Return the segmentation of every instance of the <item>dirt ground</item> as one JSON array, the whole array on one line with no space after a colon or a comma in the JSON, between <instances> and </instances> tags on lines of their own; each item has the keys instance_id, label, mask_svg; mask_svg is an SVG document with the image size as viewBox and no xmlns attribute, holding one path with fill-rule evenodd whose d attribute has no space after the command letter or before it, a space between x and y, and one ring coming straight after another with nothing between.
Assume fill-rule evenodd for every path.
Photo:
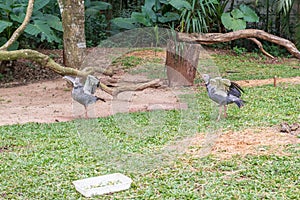
<instances>
[{"instance_id":1,"label":"dirt ground","mask_svg":"<svg viewBox=\"0 0 300 200\"><path fill-rule=\"evenodd\" d=\"M77 118L81 118L85 117L84 107L76 102L73 101L71 97L71 89L64 80L60 79L49 81L44 81L22 86L7 88L0 88L0 117L1 115L0 125L19 124L30 122L49 123L65 121L69 121ZM95 104L88 107L88 117L102 117L121 112L131 112L161 109L169 109L178 108L184 106L178 102L175 94L171 91L164 89L157 89L149 88L142 91L130 92L130 91L121 93L115 98L100 90L96 91L96 96L106 99L106 102L99 101ZM155 91L155 97L153 95Z\"/></svg>"},{"instance_id":2,"label":"dirt ground","mask_svg":"<svg viewBox=\"0 0 300 200\"><path fill-rule=\"evenodd\" d=\"M198 134L196 137L192 138L192 144L190 145L197 148L190 148L189 153L193 154L197 156L202 156L211 153L217 156L221 159L227 159L237 155L241 156L252 155L266 155L271 154L281 156L285 155L289 155L288 151L285 151L289 148L288 145L296 144L300 144L300 138L295 135L280 132L280 126L276 126L272 127L264 127L258 128L248 129L241 131L235 131L226 132L222 134L217 136L212 142L207 142L207 138L202 134ZM213 144L207 150L207 146L211 143ZM296 132L300 135L300 130Z\"/></svg>"},{"instance_id":3,"label":"dirt ground","mask_svg":"<svg viewBox=\"0 0 300 200\"><path fill-rule=\"evenodd\" d=\"M63 79L59 78L54 80L45 81L7 88L0 88L0 125L19 124L30 122L48 123L72 120L79 117L84 117L84 107L72 101L71 94L71 89ZM105 99L106 99L106 102L97 102L94 106L90 106L88 111L89 117L102 117L111 115L120 112L126 112L143 111L157 109L170 109L184 107L185 105L179 103L174 91L166 88L157 89L149 88L142 91L130 92L124 92L120 94L114 100L113 97L100 90L97 91L96 95ZM254 86L273 83L273 79L267 80L259 80L239 81L238 83L242 86ZM278 79L277 82L283 82L296 83L300 84L300 77L294 77L296 78L282 79Z\"/></svg>"}]
</instances>

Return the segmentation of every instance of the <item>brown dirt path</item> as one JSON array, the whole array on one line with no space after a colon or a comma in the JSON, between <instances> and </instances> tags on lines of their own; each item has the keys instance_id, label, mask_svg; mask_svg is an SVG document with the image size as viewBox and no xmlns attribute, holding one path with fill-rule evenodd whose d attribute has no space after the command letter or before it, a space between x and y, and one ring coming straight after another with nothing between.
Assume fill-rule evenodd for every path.
<instances>
[{"instance_id":1,"label":"brown dirt path","mask_svg":"<svg viewBox=\"0 0 300 200\"><path fill-rule=\"evenodd\" d=\"M50 81L46 81L10 88L0 88L0 125L19 124L30 122L51 123L61 121L69 121L79 117L84 117L84 107L76 102L73 102L71 96L71 88L68 87L65 80L60 79ZM160 109L171 109L185 106L178 102L176 95L171 90L165 89L156 89L148 88L142 91L130 92L124 92L118 95L118 98L113 100L112 96L109 95L102 91L97 90L96 95L107 100L105 103L100 101L89 107L88 112L89 117L101 117L108 116L115 113L122 112L131 112Z\"/></svg>"},{"instance_id":2,"label":"brown dirt path","mask_svg":"<svg viewBox=\"0 0 300 200\"><path fill-rule=\"evenodd\" d=\"M0 125L21 124L29 122L50 123L61 121L69 121L84 116L84 110L82 106L71 100L71 90L67 85L65 81L61 79L57 79L52 81L46 81L10 88L0 88ZM286 133L280 133L279 127L270 127L272 128L249 129L239 132L229 132L217 137L210 151L214 154L222 159L226 159L238 154L242 156L251 154L254 155L272 154L283 155L289 155L285 150L287 145L292 144L299 144L300 140L297 136ZM187 105L180 104L174 91L166 89L155 89L149 88L145 90L133 92L124 92L118 95L118 99L113 100L111 96L99 90L95 93L98 97L106 98L107 102L98 102L89 108L89 117L102 117L121 112L132 112L159 109L164 109L183 108ZM197 149L190 148L189 152L199 156L199 149L205 140L204 134L200 134L190 140L194 141L190 144ZM273 84L272 79L267 80L261 80L241 81L237 82L243 86L256 86L266 84ZM300 77L288 79L280 79L280 82L284 82L300 84Z\"/></svg>"},{"instance_id":3,"label":"brown dirt path","mask_svg":"<svg viewBox=\"0 0 300 200\"><path fill-rule=\"evenodd\" d=\"M71 90L63 79L58 79L50 81L46 81L20 86L8 88L0 88L0 125L14 124L32 122L48 123L60 121L69 121L84 115L84 111L82 106L72 101L70 94ZM166 89L153 89L149 88L143 91L131 92L126 92L122 93L118 96L118 100L113 101L111 96L99 90L96 95L104 98L108 101L105 103L101 102L97 102L95 106L91 106L89 113L89 117L101 117L110 115L119 112L130 112L156 109L160 108L165 109L169 109L185 106L179 104L175 94L171 91ZM273 79L268 79L264 80L255 80L237 81L242 86L257 86L267 84L273 84ZM295 77L293 78L282 78L277 80L277 83L287 83L300 84L300 77Z\"/></svg>"}]
</instances>

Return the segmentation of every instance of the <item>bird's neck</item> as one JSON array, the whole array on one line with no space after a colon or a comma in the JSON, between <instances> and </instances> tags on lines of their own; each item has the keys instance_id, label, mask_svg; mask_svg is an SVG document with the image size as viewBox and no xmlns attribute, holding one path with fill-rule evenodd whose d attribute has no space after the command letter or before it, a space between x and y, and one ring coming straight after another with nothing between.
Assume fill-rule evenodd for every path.
<instances>
[{"instance_id":1,"label":"bird's neck","mask_svg":"<svg viewBox=\"0 0 300 200\"><path fill-rule=\"evenodd\" d=\"M205 85L208 92L210 86L209 82L206 82Z\"/></svg>"}]
</instances>

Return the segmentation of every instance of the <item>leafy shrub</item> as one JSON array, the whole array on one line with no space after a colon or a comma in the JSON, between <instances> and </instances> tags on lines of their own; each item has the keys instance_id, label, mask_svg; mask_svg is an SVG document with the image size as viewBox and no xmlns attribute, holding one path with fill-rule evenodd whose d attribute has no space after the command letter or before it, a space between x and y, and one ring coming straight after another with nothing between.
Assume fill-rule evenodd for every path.
<instances>
[{"instance_id":1,"label":"leafy shrub","mask_svg":"<svg viewBox=\"0 0 300 200\"><path fill-rule=\"evenodd\" d=\"M108 28L108 23L105 16L102 12L111 9L111 5L108 3L100 1L94 1L86 0L85 3L85 30L87 46L89 47L93 46L97 46L99 44L101 40L106 39L107 35L108 34L104 31Z\"/></svg>"},{"instance_id":2,"label":"leafy shrub","mask_svg":"<svg viewBox=\"0 0 300 200\"><path fill-rule=\"evenodd\" d=\"M264 45L265 50L272 55L276 57L283 56L285 56L290 55L285 48L281 47L282 46L275 45L271 43L267 43L265 42L263 43L267 45Z\"/></svg>"},{"instance_id":3,"label":"leafy shrub","mask_svg":"<svg viewBox=\"0 0 300 200\"><path fill-rule=\"evenodd\" d=\"M126 30L132 29L143 26L145 27L149 27L157 25L161 25L163 24L166 26L172 22L179 20L180 16L176 11L184 7L189 5L186 1L178 0L164 1L166 0L159 0L155 1L151 0L145 0L145 2L144 6L142 6L141 12L132 12L129 18L118 17L113 19L112 22L114 26L120 29L128 29Z\"/></svg>"},{"instance_id":4,"label":"leafy shrub","mask_svg":"<svg viewBox=\"0 0 300 200\"><path fill-rule=\"evenodd\" d=\"M34 39L35 43L43 42L46 41L50 43L61 43L61 39L58 35L62 30L62 26L61 21L59 17L59 13L53 14L53 10L58 6L56 0L35 0L34 6L32 15L30 23L26 26L24 37L29 39ZM0 0L0 9L1 7L0 16L1 17L0 24L0 40L2 44L6 42L11 36L14 31L20 26L24 19L26 14L27 4L28 6L28 0ZM16 42L16 44L10 49L17 49L20 43Z\"/></svg>"},{"instance_id":5,"label":"leafy shrub","mask_svg":"<svg viewBox=\"0 0 300 200\"><path fill-rule=\"evenodd\" d=\"M230 12L223 13L221 18L223 24L227 29L235 31L245 29L246 27L246 22L258 22L259 20L259 18L255 12L249 7L244 4L241 4L239 7L234 9Z\"/></svg>"},{"instance_id":6,"label":"leafy shrub","mask_svg":"<svg viewBox=\"0 0 300 200\"><path fill-rule=\"evenodd\" d=\"M247 49L243 47L234 46L233 49L233 50L237 55L241 55L245 53L246 51L247 53Z\"/></svg>"},{"instance_id":7,"label":"leafy shrub","mask_svg":"<svg viewBox=\"0 0 300 200\"><path fill-rule=\"evenodd\" d=\"M212 20L217 14L215 7L215 5L219 5L219 2L215 0L189 0L187 5L182 7L180 19L180 22L181 32L195 32L199 33L204 32L208 32L208 26Z\"/></svg>"}]
</instances>

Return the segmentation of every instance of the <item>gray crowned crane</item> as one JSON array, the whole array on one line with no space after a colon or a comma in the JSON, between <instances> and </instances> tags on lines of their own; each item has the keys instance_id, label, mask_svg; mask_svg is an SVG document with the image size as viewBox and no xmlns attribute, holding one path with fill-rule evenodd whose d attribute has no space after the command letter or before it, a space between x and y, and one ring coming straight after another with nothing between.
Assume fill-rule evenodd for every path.
<instances>
[{"instance_id":1,"label":"gray crowned crane","mask_svg":"<svg viewBox=\"0 0 300 200\"><path fill-rule=\"evenodd\" d=\"M245 102L240 98L242 94L244 91L238 84L230 81L231 80L220 78L222 77L209 78L211 77L207 74L203 74L202 76L205 82L205 83L209 98L211 99L219 105L219 114L217 120L221 120L220 119L222 112L222 107L224 107L224 115L225 119L227 116L227 112L226 114L227 107L225 107L229 104L234 103L240 108L243 107Z\"/></svg>"},{"instance_id":2,"label":"gray crowned crane","mask_svg":"<svg viewBox=\"0 0 300 200\"><path fill-rule=\"evenodd\" d=\"M63 79L70 81L73 85L73 87L71 95L73 99L79 103L84 106L85 110L85 114L86 118L88 118L87 109L88 105L93 104L97 101L100 100L104 102L105 102L105 100L94 95L96 88L99 87L99 81L96 77L89 75L86 80L84 87L80 82L80 80L77 76L76 78L69 76L64 76Z\"/></svg>"}]
</instances>

